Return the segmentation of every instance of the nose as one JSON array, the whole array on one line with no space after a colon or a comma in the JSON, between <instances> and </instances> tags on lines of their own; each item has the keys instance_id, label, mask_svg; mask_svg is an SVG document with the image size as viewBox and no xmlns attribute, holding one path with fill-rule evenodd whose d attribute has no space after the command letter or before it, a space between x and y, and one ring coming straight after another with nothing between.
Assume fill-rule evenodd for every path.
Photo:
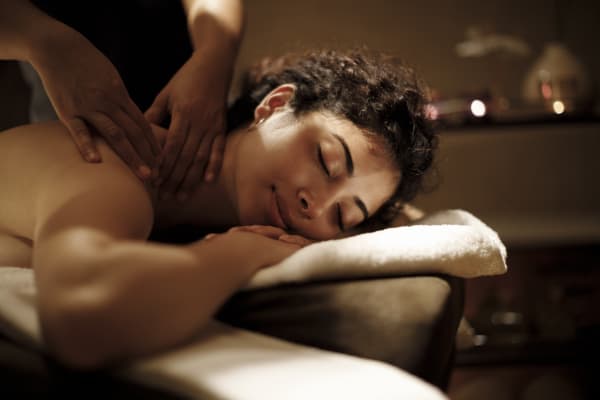
<instances>
[{"instance_id":1,"label":"nose","mask_svg":"<svg viewBox=\"0 0 600 400\"><path fill-rule=\"evenodd\" d=\"M323 199L317 199L315 195L311 192L305 189L300 189L297 193L297 201L299 206L300 214L306 218L311 219L317 218L323 213L326 208L326 201L323 201Z\"/></svg>"}]
</instances>

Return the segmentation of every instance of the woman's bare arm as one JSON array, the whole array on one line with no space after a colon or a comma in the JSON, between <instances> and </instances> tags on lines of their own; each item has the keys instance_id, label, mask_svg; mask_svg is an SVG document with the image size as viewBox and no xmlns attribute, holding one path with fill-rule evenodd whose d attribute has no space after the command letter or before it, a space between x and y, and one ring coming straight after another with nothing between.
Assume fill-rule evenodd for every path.
<instances>
[{"instance_id":1,"label":"woman's bare arm","mask_svg":"<svg viewBox=\"0 0 600 400\"><path fill-rule=\"evenodd\" d=\"M259 268L273 264L295 251L296 247L248 232L232 232L186 246L175 246L143 242L152 221L150 201L141 184L130 174L111 173L107 178L103 172L96 176L87 170L73 173L49 186L40 207L39 223L35 239L33 262L35 270L41 326L48 349L61 361L75 367L90 368L167 348L188 338L208 320L225 299L246 282Z\"/></svg>"}]
</instances>

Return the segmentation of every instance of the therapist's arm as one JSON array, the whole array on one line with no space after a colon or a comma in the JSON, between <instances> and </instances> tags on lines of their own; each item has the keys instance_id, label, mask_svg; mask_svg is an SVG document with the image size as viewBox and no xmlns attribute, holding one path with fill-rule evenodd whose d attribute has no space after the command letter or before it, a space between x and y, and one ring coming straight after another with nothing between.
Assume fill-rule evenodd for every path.
<instances>
[{"instance_id":1,"label":"therapist's arm","mask_svg":"<svg viewBox=\"0 0 600 400\"><path fill-rule=\"evenodd\" d=\"M203 180L210 182L218 175L221 166L225 142L225 120L228 94L239 45L242 37L244 24L243 6L240 0L182 0L187 18L188 27L194 51L190 58L180 69L160 93L145 114L149 121L158 124L170 115L169 136L161 157L161 191L168 194L190 195Z\"/></svg>"},{"instance_id":2,"label":"therapist's arm","mask_svg":"<svg viewBox=\"0 0 600 400\"><path fill-rule=\"evenodd\" d=\"M45 14L27 0L0 0L0 59L28 61L40 75L46 91L59 118L68 129L82 156L87 162L100 162L101 157L92 140L92 133L101 135L142 180L149 178L161 150L144 116L130 98L118 72L108 59L77 31Z\"/></svg>"}]
</instances>

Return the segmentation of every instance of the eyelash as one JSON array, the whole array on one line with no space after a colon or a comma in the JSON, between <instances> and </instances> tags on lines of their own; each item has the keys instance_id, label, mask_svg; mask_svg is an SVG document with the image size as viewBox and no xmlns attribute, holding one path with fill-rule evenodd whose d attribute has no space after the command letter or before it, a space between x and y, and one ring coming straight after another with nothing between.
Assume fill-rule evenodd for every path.
<instances>
[{"instance_id":1,"label":"eyelash","mask_svg":"<svg viewBox=\"0 0 600 400\"><path fill-rule=\"evenodd\" d=\"M323 157L322 150L321 146L319 144L318 149L318 159L321 165L321 166L328 177L330 177L331 176Z\"/></svg>"},{"instance_id":2,"label":"eyelash","mask_svg":"<svg viewBox=\"0 0 600 400\"><path fill-rule=\"evenodd\" d=\"M331 177L330 173L324 160L321 147L319 144L317 153L319 162L322 168L328 177ZM343 220L340 203L336 204L337 210L337 223L339 228L342 233L345 229L343 225Z\"/></svg>"},{"instance_id":3,"label":"eyelash","mask_svg":"<svg viewBox=\"0 0 600 400\"><path fill-rule=\"evenodd\" d=\"M345 229L343 225L343 220L342 216L341 207L339 203L338 202L337 206L338 228L339 226L340 231L344 233Z\"/></svg>"}]
</instances>

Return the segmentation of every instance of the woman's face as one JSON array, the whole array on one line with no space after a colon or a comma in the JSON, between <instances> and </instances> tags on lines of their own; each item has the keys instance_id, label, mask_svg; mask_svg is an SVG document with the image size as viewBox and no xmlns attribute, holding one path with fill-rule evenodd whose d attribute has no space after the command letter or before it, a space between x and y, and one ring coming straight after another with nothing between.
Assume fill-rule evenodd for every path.
<instances>
[{"instance_id":1,"label":"woman's face","mask_svg":"<svg viewBox=\"0 0 600 400\"><path fill-rule=\"evenodd\" d=\"M393 193L398 183L400 174L390 157L382 150L384 146L372 137L368 138L358 127L348 120L328 113L315 112L296 118L289 107L270 114L266 119L243 134L238 151L235 171L236 193L239 219L242 225L260 224L278 226L306 237L320 240L333 238L370 217Z\"/></svg>"}]
</instances>

